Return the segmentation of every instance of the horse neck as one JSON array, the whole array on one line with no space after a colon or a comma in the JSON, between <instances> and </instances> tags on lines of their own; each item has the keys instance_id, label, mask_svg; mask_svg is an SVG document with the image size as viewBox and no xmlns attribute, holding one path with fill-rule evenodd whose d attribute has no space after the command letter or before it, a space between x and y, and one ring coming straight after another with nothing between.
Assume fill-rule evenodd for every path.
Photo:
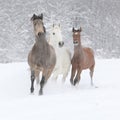
<instances>
[{"instance_id":1,"label":"horse neck","mask_svg":"<svg viewBox=\"0 0 120 120\"><path fill-rule=\"evenodd\" d=\"M75 45L74 48L74 53L77 55L83 55L83 49L81 43L81 39L76 47Z\"/></svg>"},{"instance_id":2,"label":"horse neck","mask_svg":"<svg viewBox=\"0 0 120 120\"><path fill-rule=\"evenodd\" d=\"M39 36L36 36L35 40L36 38L36 41L35 46L41 51L46 50L44 49L49 48L49 45L46 39L46 38L45 34L43 34Z\"/></svg>"}]
</instances>

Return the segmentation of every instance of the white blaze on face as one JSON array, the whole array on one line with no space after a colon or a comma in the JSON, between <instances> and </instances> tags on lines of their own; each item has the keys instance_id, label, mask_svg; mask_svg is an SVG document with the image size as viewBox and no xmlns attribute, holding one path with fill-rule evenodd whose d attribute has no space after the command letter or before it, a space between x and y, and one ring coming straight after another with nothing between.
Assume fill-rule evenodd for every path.
<instances>
[{"instance_id":1,"label":"white blaze on face","mask_svg":"<svg viewBox=\"0 0 120 120\"><path fill-rule=\"evenodd\" d=\"M38 20L34 20L33 22L35 35L38 35L38 33L44 33L43 23L42 20L36 19Z\"/></svg>"},{"instance_id":2,"label":"white blaze on face","mask_svg":"<svg viewBox=\"0 0 120 120\"><path fill-rule=\"evenodd\" d=\"M75 35L78 35L78 32L75 32Z\"/></svg>"}]
</instances>

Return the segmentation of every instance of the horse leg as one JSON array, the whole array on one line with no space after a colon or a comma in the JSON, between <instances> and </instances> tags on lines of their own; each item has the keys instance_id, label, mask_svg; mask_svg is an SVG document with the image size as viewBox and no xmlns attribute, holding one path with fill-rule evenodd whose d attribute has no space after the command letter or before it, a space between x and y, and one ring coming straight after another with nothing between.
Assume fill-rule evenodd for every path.
<instances>
[{"instance_id":1,"label":"horse leg","mask_svg":"<svg viewBox=\"0 0 120 120\"><path fill-rule=\"evenodd\" d=\"M69 61L68 64L65 65L62 69L63 75L62 82L64 83L66 79L66 78L68 75L70 69L71 63ZM63 65L64 65L64 64L63 63Z\"/></svg>"},{"instance_id":2,"label":"horse leg","mask_svg":"<svg viewBox=\"0 0 120 120\"><path fill-rule=\"evenodd\" d=\"M74 77L76 72L76 68L75 68L72 66L71 76L70 81L72 85L74 85L73 80Z\"/></svg>"},{"instance_id":3,"label":"horse leg","mask_svg":"<svg viewBox=\"0 0 120 120\"><path fill-rule=\"evenodd\" d=\"M35 71L36 81L36 82L38 86L40 79L39 81L39 77L40 71Z\"/></svg>"},{"instance_id":4,"label":"horse leg","mask_svg":"<svg viewBox=\"0 0 120 120\"><path fill-rule=\"evenodd\" d=\"M79 83L81 76L80 77L81 73L81 69L78 69L77 72L77 74L74 81L74 85L77 85L75 84Z\"/></svg>"},{"instance_id":5,"label":"horse leg","mask_svg":"<svg viewBox=\"0 0 120 120\"><path fill-rule=\"evenodd\" d=\"M39 95L42 95L43 93L43 88L44 86L51 74L53 69L51 70L50 68L49 70L43 71L42 80L41 78L40 86Z\"/></svg>"},{"instance_id":6,"label":"horse leg","mask_svg":"<svg viewBox=\"0 0 120 120\"><path fill-rule=\"evenodd\" d=\"M60 69L55 69L57 70L53 72L53 75L51 79L55 81L57 81L58 75L58 70Z\"/></svg>"},{"instance_id":7,"label":"horse leg","mask_svg":"<svg viewBox=\"0 0 120 120\"><path fill-rule=\"evenodd\" d=\"M93 76L94 68L94 64L91 68L90 66L90 72L91 82L91 86L93 86Z\"/></svg>"},{"instance_id":8,"label":"horse leg","mask_svg":"<svg viewBox=\"0 0 120 120\"><path fill-rule=\"evenodd\" d=\"M34 84L35 76L35 72L31 70L31 85L30 92L33 93L34 91Z\"/></svg>"},{"instance_id":9,"label":"horse leg","mask_svg":"<svg viewBox=\"0 0 120 120\"><path fill-rule=\"evenodd\" d=\"M68 74L68 72L65 72L63 75L62 82L64 83Z\"/></svg>"},{"instance_id":10,"label":"horse leg","mask_svg":"<svg viewBox=\"0 0 120 120\"><path fill-rule=\"evenodd\" d=\"M43 93L43 89L45 82L45 76L42 76L41 83L40 81L40 86L39 95L42 95Z\"/></svg>"},{"instance_id":11,"label":"horse leg","mask_svg":"<svg viewBox=\"0 0 120 120\"><path fill-rule=\"evenodd\" d=\"M67 75L68 77L69 69L71 67L67 68L64 72L62 80L63 84L65 82Z\"/></svg>"}]
</instances>

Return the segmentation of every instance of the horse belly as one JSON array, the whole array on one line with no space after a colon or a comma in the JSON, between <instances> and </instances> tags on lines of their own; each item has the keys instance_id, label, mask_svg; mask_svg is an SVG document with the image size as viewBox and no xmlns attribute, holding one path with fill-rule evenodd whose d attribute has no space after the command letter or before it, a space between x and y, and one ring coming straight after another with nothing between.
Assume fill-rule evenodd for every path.
<instances>
[{"instance_id":1,"label":"horse belly","mask_svg":"<svg viewBox=\"0 0 120 120\"><path fill-rule=\"evenodd\" d=\"M83 64L83 69L87 69L94 65L95 63L95 62L94 58L90 59L86 59Z\"/></svg>"}]
</instances>

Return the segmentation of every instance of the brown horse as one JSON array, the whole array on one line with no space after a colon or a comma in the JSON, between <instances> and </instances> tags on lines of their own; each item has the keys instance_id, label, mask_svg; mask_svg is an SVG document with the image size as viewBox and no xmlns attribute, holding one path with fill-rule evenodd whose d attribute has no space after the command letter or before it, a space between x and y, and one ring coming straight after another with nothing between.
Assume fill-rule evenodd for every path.
<instances>
[{"instance_id":1,"label":"brown horse","mask_svg":"<svg viewBox=\"0 0 120 120\"><path fill-rule=\"evenodd\" d=\"M34 81L39 75L40 71L42 71L42 78L40 84L39 96L40 95L44 94L43 93L43 88L45 84L50 76L53 70L56 63L56 56L55 51L53 47L49 45L46 39L45 26L44 28L43 21L43 14L42 14L39 16L38 16L34 14L32 18L31 19L33 23L35 36L35 43L30 52L28 56L28 63L30 67L31 73L31 85L30 92L33 93L34 91Z\"/></svg>"},{"instance_id":2,"label":"brown horse","mask_svg":"<svg viewBox=\"0 0 120 120\"><path fill-rule=\"evenodd\" d=\"M93 81L92 79L94 70L95 64L94 54L92 49L87 47L82 47L81 42L81 36L80 34L82 30L80 26L80 29L76 30L75 30L73 26L73 39L74 49L74 53L73 57L71 61L72 66L71 77L70 81L72 85L76 85L76 83L79 83L80 79L80 77L82 70L86 69L90 69L91 85L93 85Z\"/></svg>"}]
</instances>

